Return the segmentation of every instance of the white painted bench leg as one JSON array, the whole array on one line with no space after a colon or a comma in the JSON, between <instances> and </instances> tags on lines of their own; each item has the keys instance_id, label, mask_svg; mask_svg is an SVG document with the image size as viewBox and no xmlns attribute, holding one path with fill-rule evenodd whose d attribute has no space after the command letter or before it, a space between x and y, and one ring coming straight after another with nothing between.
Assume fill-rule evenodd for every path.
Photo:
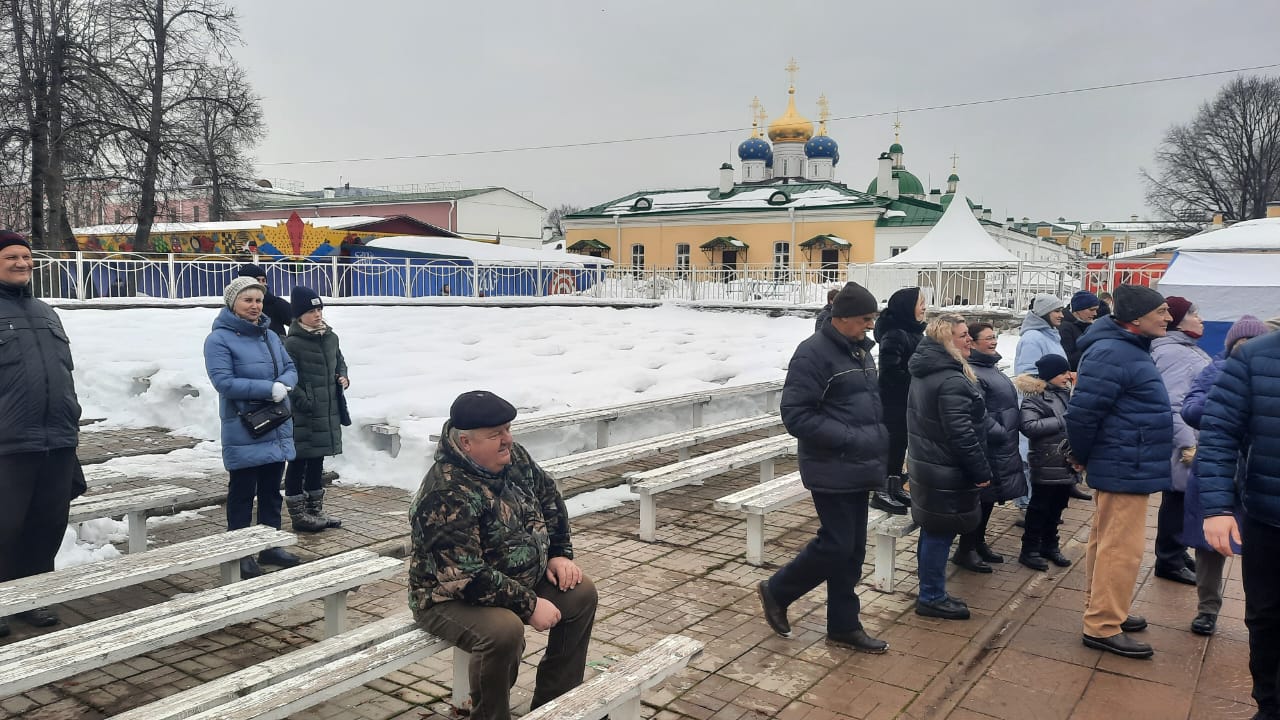
<instances>
[{"instance_id":1,"label":"white painted bench leg","mask_svg":"<svg viewBox=\"0 0 1280 720\"><path fill-rule=\"evenodd\" d=\"M622 704L615 709L611 710L609 716L615 720L641 720L641 699L638 694L628 699Z\"/></svg>"},{"instance_id":2,"label":"white painted bench leg","mask_svg":"<svg viewBox=\"0 0 1280 720\"><path fill-rule=\"evenodd\" d=\"M746 561L752 565L757 566L762 565L764 537L764 514L749 513L747 517L746 552Z\"/></svg>"},{"instance_id":3,"label":"white painted bench leg","mask_svg":"<svg viewBox=\"0 0 1280 720\"><path fill-rule=\"evenodd\" d=\"M775 462L773 458L764 459L760 464L760 478L759 482L762 484L770 481L774 479Z\"/></svg>"},{"instance_id":4,"label":"white painted bench leg","mask_svg":"<svg viewBox=\"0 0 1280 720\"><path fill-rule=\"evenodd\" d=\"M470 710L471 703L469 677L470 653L456 647L453 650L453 686L452 699L454 707L461 710Z\"/></svg>"},{"instance_id":5,"label":"white painted bench leg","mask_svg":"<svg viewBox=\"0 0 1280 720\"><path fill-rule=\"evenodd\" d=\"M128 539L128 548L130 553L138 553L145 552L147 548L147 544L146 511L131 512L127 515Z\"/></svg>"},{"instance_id":6,"label":"white painted bench leg","mask_svg":"<svg viewBox=\"0 0 1280 720\"><path fill-rule=\"evenodd\" d=\"M223 586L232 584L241 580L240 567L240 559L235 559L220 564L220 569L221 583Z\"/></svg>"},{"instance_id":7,"label":"white painted bench leg","mask_svg":"<svg viewBox=\"0 0 1280 720\"><path fill-rule=\"evenodd\" d=\"M347 591L344 590L324 597L324 637L329 638L340 634L346 630L347 611Z\"/></svg>"},{"instance_id":8,"label":"white painted bench leg","mask_svg":"<svg viewBox=\"0 0 1280 720\"><path fill-rule=\"evenodd\" d=\"M678 460L683 461L690 459L690 449L686 447L682 447L677 449L678 455Z\"/></svg>"},{"instance_id":9,"label":"white painted bench leg","mask_svg":"<svg viewBox=\"0 0 1280 720\"><path fill-rule=\"evenodd\" d=\"M648 542L654 542L656 537L656 504L655 497L649 493L640 493L640 528L639 535L641 540Z\"/></svg>"},{"instance_id":10,"label":"white painted bench leg","mask_svg":"<svg viewBox=\"0 0 1280 720\"><path fill-rule=\"evenodd\" d=\"M608 446L610 441L610 421L606 420L597 421L597 433L596 448L603 448Z\"/></svg>"},{"instance_id":11,"label":"white painted bench leg","mask_svg":"<svg viewBox=\"0 0 1280 720\"><path fill-rule=\"evenodd\" d=\"M397 457L401 449L401 438L399 433L389 436L389 451L392 458Z\"/></svg>"},{"instance_id":12,"label":"white painted bench leg","mask_svg":"<svg viewBox=\"0 0 1280 720\"><path fill-rule=\"evenodd\" d=\"M703 426L703 418L705 403L695 403L691 406L692 414L691 418L692 422L691 427L696 428Z\"/></svg>"},{"instance_id":13,"label":"white painted bench leg","mask_svg":"<svg viewBox=\"0 0 1280 720\"><path fill-rule=\"evenodd\" d=\"M896 538L890 535L876 534L874 582L875 587L882 592L893 593L896 547Z\"/></svg>"},{"instance_id":14,"label":"white painted bench leg","mask_svg":"<svg viewBox=\"0 0 1280 720\"><path fill-rule=\"evenodd\" d=\"M780 390L771 390L766 393L766 412L772 412L779 411L780 407Z\"/></svg>"}]
</instances>

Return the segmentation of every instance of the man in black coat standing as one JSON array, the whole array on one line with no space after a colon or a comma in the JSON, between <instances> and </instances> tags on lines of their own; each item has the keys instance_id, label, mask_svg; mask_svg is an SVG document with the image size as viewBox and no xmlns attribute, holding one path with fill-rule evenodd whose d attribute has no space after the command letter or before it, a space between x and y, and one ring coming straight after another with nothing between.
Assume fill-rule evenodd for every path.
<instances>
[{"instance_id":1,"label":"man in black coat standing","mask_svg":"<svg viewBox=\"0 0 1280 720\"><path fill-rule=\"evenodd\" d=\"M841 290L832 303L831 320L797 347L789 366L781 400L781 415L787 431L798 439L798 460L802 482L810 491L821 524L816 536L795 559L757 586L767 622L780 637L792 636L786 613L788 606L823 582L827 583L827 637L829 643L865 652L880 653L887 651L887 643L867 635L859 619L860 604L855 591L865 554L869 492L881 488L885 476L888 434L883 422L875 363L870 350L876 343L866 336L876 320L878 304L873 294L852 281Z\"/></svg>"},{"instance_id":2,"label":"man in black coat standing","mask_svg":"<svg viewBox=\"0 0 1280 720\"><path fill-rule=\"evenodd\" d=\"M73 363L68 338L54 309L33 296L30 284L34 267L30 244L21 234L0 230L0 440L0 552L0 584L54 570L54 561L66 530L74 478L79 468L77 453L80 411L72 377ZM59 619L49 608L40 607L17 614L18 619L40 628L58 623ZM0 616L0 637L10 634L7 620Z\"/></svg>"},{"instance_id":3,"label":"man in black coat standing","mask_svg":"<svg viewBox=\"0 0 1280 720\"><path fill-rule=\"evenodd\" d=\"M238 270L238 276L254 278L266 289L263 304L263 313L267 315L271 322L270 329L275 332L283 339L293 319L293 315L290 302L272 293L269 288L265 270L262 266L255 264L245 264Z\"/></svg>"}]
</instances>

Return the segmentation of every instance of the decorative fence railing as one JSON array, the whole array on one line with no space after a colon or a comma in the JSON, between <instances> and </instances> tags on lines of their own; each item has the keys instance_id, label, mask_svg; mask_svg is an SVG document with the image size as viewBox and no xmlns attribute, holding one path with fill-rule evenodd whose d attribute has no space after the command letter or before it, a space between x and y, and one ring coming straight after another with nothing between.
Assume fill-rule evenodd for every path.
<instances>
[{"instance_id":1,"label":"decorative fence railing","mask_svg":"<svg viewBox=\"0 0 1280 720\"><path fill-rule=\"evenodd\" d=\"M38 297L88 300L103 297L218 298L244 262L252 261L264 267L272 291L285 296L295 285L304 285L327 297L376 297L421 298L447 296L477 297L574 295L604 299L644 299L808 306L824 303L827 291L853 279L883 299L901 287L922 286L931 306L984 305L1023 309L1037 292L1067 297L1081 288L1099 292L1122 282L1152 284L1163 274L1164 264L1098 260L1063 263L1027 262L1014 265L903 265L864 264L784 267L748 266L712 268L602 268L553 263L464 262L410 259L340 258L276 261L263 257L120 255L103 256L76 253L61 257L38 255L33 287Z\"/></svg>"}]
</instances>

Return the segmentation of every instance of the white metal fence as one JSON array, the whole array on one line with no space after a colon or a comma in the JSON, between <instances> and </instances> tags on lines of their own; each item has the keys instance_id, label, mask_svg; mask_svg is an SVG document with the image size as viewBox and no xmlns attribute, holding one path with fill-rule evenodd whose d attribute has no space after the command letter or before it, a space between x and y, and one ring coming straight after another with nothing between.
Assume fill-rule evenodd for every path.
<instances>
[{"instance_id":1,"label":"white metal fence","mask_svg":"<svg viewBox=\"0 0 1280 720\"><path fill-rule=\"evenodd\" d=\"M38 255L33 288L39 297L77 299L120 297L194 298L220 296L245 261L263 265L272 291L285 296L295 285L304 285L327 297L474 297L575 295L606 299L639 299L747 303L791 306L822 305L828 290L851 280L864 285L882 300L901 287L922 286L931 306L985 305L1024 309L1036 293L1051 293L1065 298L1083 287L1099 293L1122 281L1150 284L1164 272L1160 263L1126 264L1120 261L1096 260L1078 263L1020 263L1016 266L973 265L899 266L868 264L782 268L770 265L711 268L588 268L558 263L527 264L350 258L274 262L264 257L209 256L194 258L172 255L119 254L107 256L70 253L63 257Z\"/></svg>"}]
</instances>

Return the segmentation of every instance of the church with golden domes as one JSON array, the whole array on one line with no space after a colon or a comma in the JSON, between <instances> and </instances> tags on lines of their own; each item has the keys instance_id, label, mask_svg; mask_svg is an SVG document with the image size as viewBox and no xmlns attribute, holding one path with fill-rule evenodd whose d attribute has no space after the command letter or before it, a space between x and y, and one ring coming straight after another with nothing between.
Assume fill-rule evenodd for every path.
<instances>
[{"instance_id":1,"label":"church with golden domes","mask_svg":"<svg viewBox=\"0 0 1280 720\"><path fill-rule=\"evenodd\" d=\"M954 162L946 193L926 188L906 167L895 121L895 142L878 158L877 173L863 192L836 180L836 168L841 159L837 141L828 134L829 105L825 95L818 96L818 127L796 109L796 75L799 67L793 58L785 68L789 76L786 110L770 123L758 98L752 99L752 134L737 147L740 174L728 162L721 166L717 187L639 191L569 215L563 219L566 247L570 252L607 257L620 266L633 268L726 269L767 265L779 270L804 266L831 269L847 263L868 263L886 259L909 248L937 223L959 188ZM993 220L990 211L970 203L976 216L994 239L1022 260L1057 260L1066 250L1055 242Z\"/></svg>"}]
</instances>

